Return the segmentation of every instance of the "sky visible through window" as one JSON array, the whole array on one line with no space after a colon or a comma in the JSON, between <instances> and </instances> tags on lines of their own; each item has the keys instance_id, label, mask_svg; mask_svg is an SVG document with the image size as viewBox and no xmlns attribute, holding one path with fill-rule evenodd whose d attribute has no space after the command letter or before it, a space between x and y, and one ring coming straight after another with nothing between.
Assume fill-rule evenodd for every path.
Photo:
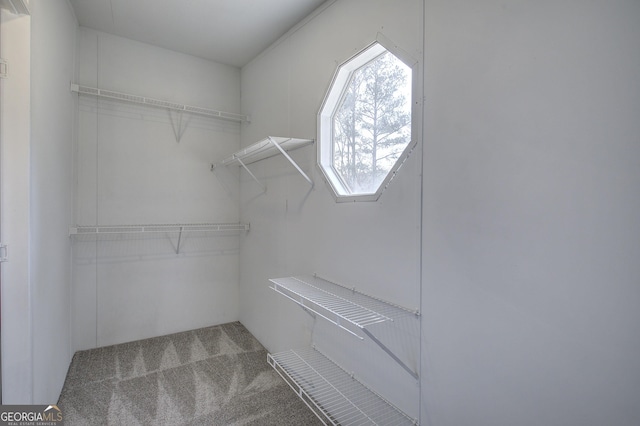
<instances>
[{"instance_id":1,"label":"sky visible through window","mask_svg":"<svg viewBox=\"0 0 640 426\"><path fill-rule=\"evenodd\" d=\"M353 72L332 119L332 145L333 167L351 193L375 193L411 140L411 69L391 53L386 51Z\"/></svg>"}]
</instances>

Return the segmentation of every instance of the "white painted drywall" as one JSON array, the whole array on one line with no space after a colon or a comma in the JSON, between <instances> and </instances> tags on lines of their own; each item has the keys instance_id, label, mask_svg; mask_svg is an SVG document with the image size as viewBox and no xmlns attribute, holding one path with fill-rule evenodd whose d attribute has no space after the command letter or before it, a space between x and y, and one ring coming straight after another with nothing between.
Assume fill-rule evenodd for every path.
<instances>
[{"instance_id":1,"label":"white painted drywall","mask_svg":"<svg viewBox=\"0 0 640 426\"><path fill-rule=\"evenodd\" d=\"M80 96L79 104L75 222L79 225L106 225L229 222L239 222L237 170L210 173L209 164L238 150L240 137L239 123L186 114L183 118L184 133L178 143L175 135L179 116L166 110ZM239 235L201 238L182 236L180 253L176 255L177 235L161 235L116 237L105 240L76 239L73 245L73 321L74 349L83 349L128 341L237 320ZM239 69L80 27L77 46L78 80L80 84L229 112L240 112L240 74Z\"/></svg>"},{"instance_id":2,"label":"white painted drywall","mask_svg":"<svg viewBox=\"0 0 640 426\"><path fill-rule=\"evenodd\" d=\"M75 77L75 42L77 22L70 5L65 1L40 1L31 2L32 25L31 44L31 111L30 250L33 355L33 402L41 404L55 403L62 389L72 354L70 325L71 245L67 229L72 222L73 192L73 148L75 116L77 109L77 98L69 91L69 84Z\"/></svg>"},{"instance_id":3,"label":"white painted drywall","mask_svg":"<svg viewBox=\"0 0 640 426\"><path fill-rule=\"evenodd\" d=\"M598 425L632 426L640 424L640 222L640 87L637 79L640 72L640 3L636 1L503 1L428 0L425 12L425 97L423 291L423 424L459 426Z\"/></svg>"},{"instance_id":4,"label":"white painted drywall","mask_svg":"<svg viewBox=\"0 0 640 426\"><path fill-rule=\"evenodd\" d=\"M252 230L243 241L241 251L240 318L243 323L272 353L307 345L312 340L328 354L414 417L418 417L419 393L415 382L402 370L398 373L394 361L369 341L363 343L335 327L326 329L320 319L315 329L310 316L297 306L268 288L270 278L315 272L378 297L415 309L419 308L420 282L420 189L421 140L417 148L378 202L336 203L316 164L316 146L310 146L292 152L292 156L315 182L313 189L282 156L271 158L248 166L267 187L265 194L245 172L241 173L241 219L251 223ZM252 123L242 126L242 145L246 146L268 135L315 138L317 113L338 64L370 44L381 33L419 61L422 57L422 2L418 0L399 1L336 1L312 16L242 69L242 110L252 116ZM399 354L418 364L416 351Z\"/></svg>"},{"instance_id":5,"label":"white painted drywall","mask_svg":"<svg viewBox=\"0 0 640 426\"><path fill-rule=\"evenodd\" d=\"M32 367L31 308L29 262L29 200L30 174L29 170L30 152L30 36L31 17L27 16L17 16L2 10L0 14L1 21L0 50L1 56L9 62L9 78L0 80L2 93L1 146L2 242L9 246L9 261L1 264L2 297L2 396L4 404L27 404L32 402Z\"/></svg>"}]
</instances>

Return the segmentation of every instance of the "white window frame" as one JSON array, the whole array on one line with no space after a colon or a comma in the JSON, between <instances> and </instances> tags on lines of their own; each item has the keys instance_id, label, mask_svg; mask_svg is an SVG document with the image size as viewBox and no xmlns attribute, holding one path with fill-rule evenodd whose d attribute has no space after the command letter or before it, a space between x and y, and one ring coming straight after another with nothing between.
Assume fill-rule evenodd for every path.
<instances>
[{"instance_id":1,"label":"white window frame","mask_svg":"<svg viewBox=\"0 0 640 426\"><path fill-rule=\"evenodd\" d=\"M357 53L338 65L318 114L318 127L317 162L324 178L330 188L336 202L377 201L415 147L418 139L421 120L419 96L419 77L418 62L397 46L380 34L377 35L376 40ZM412 70L411 109L411 139L376 191L372 193L351 193L344 181L333 165L333 119L339 107L353 73L386 51L388 51L405 64Z\"/></svg>"}]
</instances>

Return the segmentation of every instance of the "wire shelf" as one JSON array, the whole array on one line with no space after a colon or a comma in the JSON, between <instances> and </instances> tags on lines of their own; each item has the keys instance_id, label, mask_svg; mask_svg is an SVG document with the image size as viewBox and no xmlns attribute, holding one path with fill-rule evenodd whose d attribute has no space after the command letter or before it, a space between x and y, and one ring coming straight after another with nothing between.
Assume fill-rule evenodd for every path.
<instances>
[{"instance_id":1,"label":"wire shelf","mask_svg":"<svg viewBox=\"0 0 640 426\"><path fill-rule=\"evenodd\" d=\"M134 225L85 226L70 227L69 232L70 236L79 235L119 234L161 233L177 232L179 233L190 232L231 232L248 231L250 227L249 224L235 223L193 223L191 224L156 224Z\"/></svg>"},{"instance_id":2,"label":"wire shelf","mask_svg":"<svg viewBox=\"0 0 640 426\"><path fill-rule=\"evenodd\" d=\"M269 279L274 285L272 289L305 308L310 310L358 337L364 338L345 326L350 324L360 329L365 329L370 326L410 315L415 315L416 313L402 307L381 300L349 288L331 282L315 275Z\"/></svg>"},{"instance_id":3,"label":"wire shelf","mask_svg":"<svg viewBox=\"0 0 640 426\"><path fill-rule=\"evenodd\" d=\"M276 354L268 354L267 361L280 375L325 424L336 425L414 425L418 423L409 417L383 398L374 392L321 353L315 349L292 350Z\"/></svg>"},{"instance_id":4,"label":"wire shelf","mask_svg":"<svg viewBox=\"0 0 640 426\"><path fill-rule=\"evenodd\" d=\"M164 108L181 112L187 112L210 117L241 122L245 121L250 122L249 116L235 113L221 111L195 106L185 105L168 101L119 92L75 84L71 84L71 90L80 94L90 95L98 97L107 98L132 103L157 107Z\"/></svg>"},{"instance_id":5,"label":"wire shelf","mask_svg":"<svg viewBox=\"0 0 640 426\"><path fill-rule=\"evenodd\" d=\"M311 179L291 157L287 152L314 143L314 139L304 139L268 136L266 138L253 144L248 147L237 152L219 162L210 165L210 170L213 171L218 167L224 165L236 164L243 167L255 182L262 187L263 191L266 191L266 186L260 182L246 165L281 154L288 160L312 187L314 182Z\"/></svg>"},{"instance_id":6,"label":"wire shelf","mask_svg":"<svg viewBox=\"0 0 640 426\"><path fill-rule=\"evenodd\" d=\"M212 165L211 168L214 169L219 166L233 164L242 165L238 160L247 165L279 154L281 152L274 146L274 142L280 146L285 151L289 151L306 146L315 142L313 139L305 139L270 136L251 145Z\"/></svg>"},{"instance_id":7,"label":"wire shelf","mask_svg":"<svg viewBox=\"0 0 640 426\"><path fill-rule=\"evenodd\" d=\"M272 289L311 312L327 320L356 337L364 341L365 334L383 350L411 376L419 380L418 373L395 353L394 349L380 339L375 329L398 320L420 315L418 311L411 311L405 308L376 298L332 282L314 275L269 279L274 284Z\"/></svg>"}]
</instances>

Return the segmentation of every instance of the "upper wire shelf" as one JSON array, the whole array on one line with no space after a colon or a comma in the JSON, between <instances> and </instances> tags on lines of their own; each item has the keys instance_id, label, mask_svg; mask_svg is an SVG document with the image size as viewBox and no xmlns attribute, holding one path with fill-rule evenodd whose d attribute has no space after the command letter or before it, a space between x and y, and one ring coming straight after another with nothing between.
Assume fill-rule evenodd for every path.
<instances>
[{"instance_id":1,"label":"upper wire shelf","mask_svg":"<svg viewBox=\"0 0 640 426\"><path fill-rule=\"evenodd\" d=\"M69 229L70 236L77 235L117 234L161 233L174 232L204 232L247 231L251 228L249 224L235 223L194 223L190 224L154 224L132 225L85 226L76 226Z\"/></svg>"},{"instance_id":2,"label":"upper wire shelf","mask_svg":"<svg viewBox=\"0 0 640 426\"><path fill-rule=\"evenodd\" d=\"M288 152L314 143L314 139L306 139L283 137L267 136L267 137L231 155L216 163L211 164L210 168L212 172L218 167L224 165L236 164L243 167L247 171L254 181L260 185L265 192L267 188L260 182L246 165L281 154L290 162L309 184L313 186L313 182L310 178L291 157Z\"/></svg>"},{"instance_id":3,"label":"upper wire shelf","mask_svg":"<svg viewBox=\"0 0 640 426\"><path fill-rule=\"evenodd\" d=\"M415 379L419 379L417 372L404 361L384 342L376 334L375 325L389 323L411 316L419 316L419 311L411 311L403 307L376 298L332 282L314 275L269 279L274 284L272 289L311 312L327 320L356 337L364 341L365 334L383 350L400 366Z\"/></svg>"},{"instance_id":4,"label":"upper wire shelf","mask_svg":"<svg viewBox=\"0 0 640 426\"><path fill-rule=\"evenodd\" d=\"M202 107L181 104L169 101L156 99L137 95L102 89L76 84L71 84L71 91L81 94L92 95L98 97L113 99L131 103L163 108L180 112L186 112L216 118L240 122L249 122L251 118L247 115L221 111Z\"/></svg>"},{"instance_id":5,"label":"upper wire shelf","mask_svg":"<svg viewBox=\"0 0 640 426\"><path fill-rule=\"evenodd\" d=\"M292 350L275 354L268 354L267 361L276 370L303 401L325 424L346 426L351 425L414 425L418 422L410 418L396 407L363 384L316 349L306 349L304 350Z\"/></svg>"},{"instance_id":6,"label":"upper wire shelf","mask_svg":"<svg viewBox=\"0 0 640 426\"><path fill-rule=\"evenodd\" d=\"M305 139L282 137L269 136L251 145L212 165L212 169L222 165L227 165L236 163L240 165L238 159L245 164L250 164L276 155L280 152L274 145L273 141L285 151L290 151L314 143L314 139Z\"/></svg>"},{"instance_id":7,"label":"upper wire shelf","mask_svg":"<svg viewBox=\"0 0 640 426\"><path fill-rule=\"evenodd\" d=\"M362 339L363 337L355 333L349 328L345 327L345 323L351 324L359 329L365 329L369 326L411 315L415 316L416 312L373 297L360 292L340 285L314 275L269 279L274 285L272 289L344 329Z\"/></svg>"},{"instance_id":8,"label":"upper wire shelf","mask_svg":"<svg viewBox=\"0 0 640 426\"><path fill-rule=\"evenodd\" d=\"M249 231L249 224L235 223L192 223L190 224L159 224L137 225L120 225L98 226L81 226L71 227L69 230L70 237L79 236L122 235L122 234L167 233L178 233L178 238L176 248L176 254L180 254L181 245L183 238L183 234L196 232L205 233L218 233L225 234L245 231Z\"/></svg>"}]
</instances>

